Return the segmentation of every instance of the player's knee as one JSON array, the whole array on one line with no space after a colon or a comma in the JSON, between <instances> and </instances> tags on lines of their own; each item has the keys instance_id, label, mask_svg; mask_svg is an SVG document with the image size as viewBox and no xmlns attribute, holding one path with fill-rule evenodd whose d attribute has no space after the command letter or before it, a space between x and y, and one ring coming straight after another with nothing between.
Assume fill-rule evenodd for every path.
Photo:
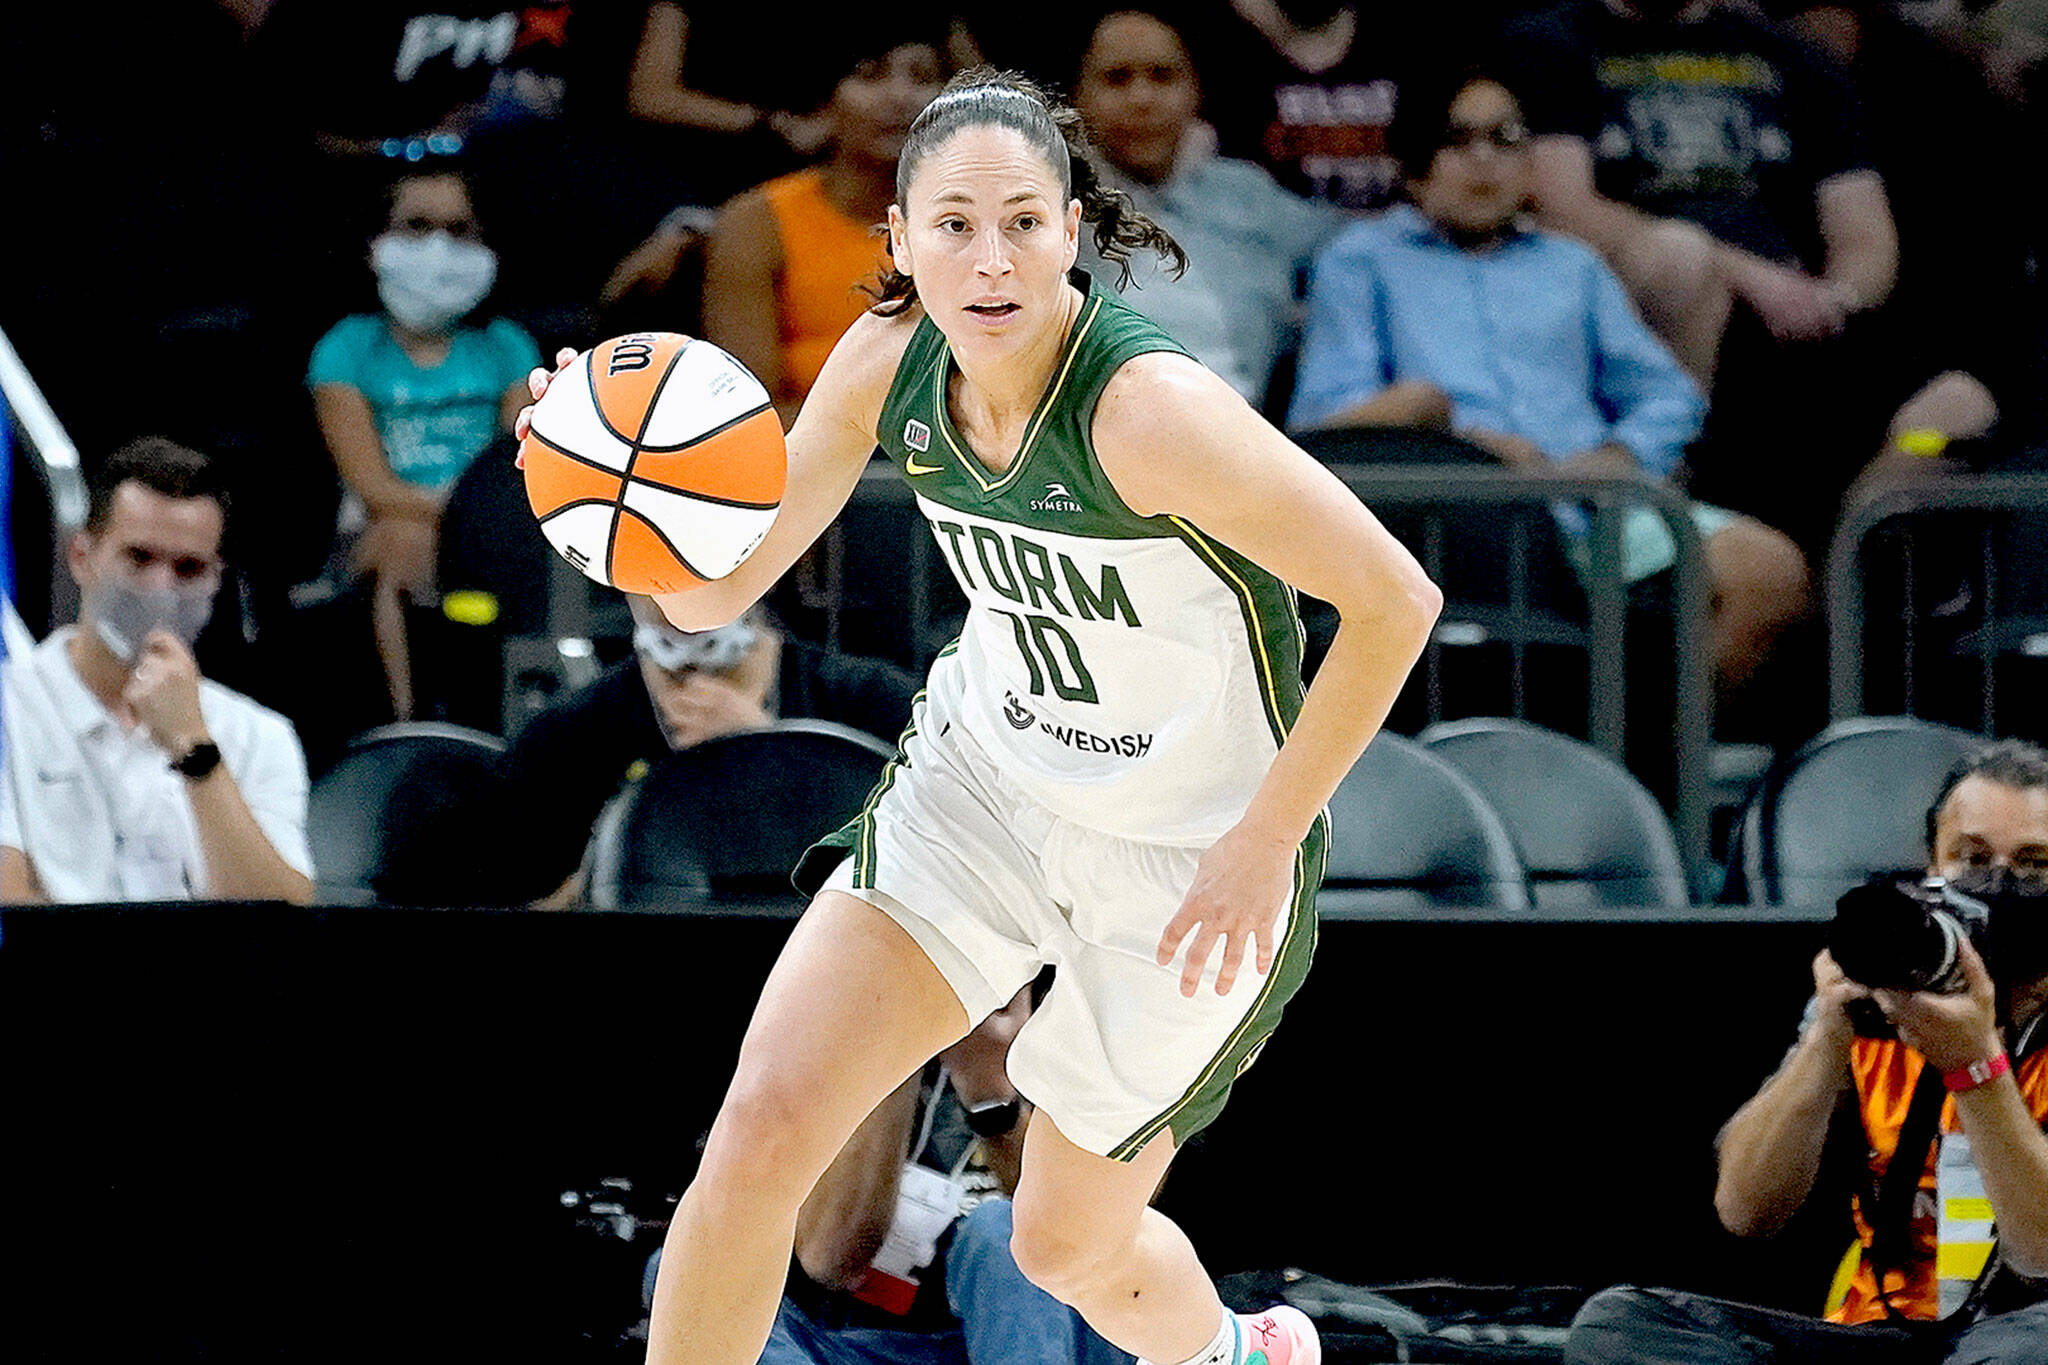
<instances>
[{"instance_id":1,"label":"player's knee","mask_svg":"<svg viewBox=\"0 0 2048 1365\"><path fill-rule=\"evenodd\" d=\"M1088 1226L1084 1210L1043 1210L1022 1201L1013 1207L1010 1253L1024 1277L1059 1301L1073 1305L1086 1298L1088 1289L1101 1280L1106 1269L1116 1262L1116 1248L1106 1245Z\"/></svg>"},{"instance_id":2,"label":"player's knee","mask_svg":"<svg viewBox=\"0 0 2048 1365\"><path fill-rule=\"evenodd\" d=\"M815 1155L823 1142L808 1130L808 1120L815 1110L796 1089L771 1077L737 1077L714 1122L696 1180L770 1199L779 1193L800 1203L823 1164Z\"/></svg>"}]
</instances>

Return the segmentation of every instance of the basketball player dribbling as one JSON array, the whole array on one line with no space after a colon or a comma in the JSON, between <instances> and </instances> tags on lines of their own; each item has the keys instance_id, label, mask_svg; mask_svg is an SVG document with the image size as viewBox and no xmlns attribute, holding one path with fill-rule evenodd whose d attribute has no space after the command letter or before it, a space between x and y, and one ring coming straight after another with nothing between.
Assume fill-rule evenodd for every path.
<instances>
[{"instance_id":1,"label":"basketball player dribbling","mask_svg":"<svg viewBox=\"0 0 2048 1365\"><path fill-rule=\"evenodd\" d=\"M1343 486L1116 295L1070 276L1085 221L1112 261L1136 248L1179 249L1095 178L1073 116L1022 79L982 71L958 77L915 123L902 154L888 226L895 268L879 304L841 339L788 435L789 485L779 518L755 554L728 578L660 601L675 624L694 631L730 622L768 590L838 515L878 443L901 467L971 605L961 637L937 659L896 758L857 818L807 854L798 881L816 894L767 981L701 1162L668 1233L655 1296L648 1359L658 1365L753 1365L770 1333L804 1198L877 1102L1053 963L1055 983L1009 1053L1011 1081L1034 1105L1014 1207L1013 1253L1021 1269L1114 1344L1156 1365L1315 1365L1321 1350L1307 1317L1287 1307L1243 1318L1226 1311L1184 1234L1148 1204L1178 1146L1214 1117L1303 978L1313 949L1327 800L1387 715L1442 601L1413 559ZM1312 688L1301 690L1295 588L1332 603L1343 620ZM1277 1157L1302 1111L1269 1114ZM1265 1172L1245 1170L1240 1188L1254 1200Z\"/></svg>"}]
</instances>

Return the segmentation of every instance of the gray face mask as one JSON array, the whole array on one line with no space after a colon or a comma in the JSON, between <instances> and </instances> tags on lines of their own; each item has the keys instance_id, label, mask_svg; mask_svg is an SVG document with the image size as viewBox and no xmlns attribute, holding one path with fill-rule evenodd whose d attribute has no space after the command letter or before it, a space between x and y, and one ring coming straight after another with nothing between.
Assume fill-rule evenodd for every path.
<instances>
[{"instance_id":1,"label":"gray face mask","mask_svg":"<svg viewBox=\"0 0 2048 1365\"><path fill-rule=\"evenodd\" d=\"M142 589L125 582L111 581L99 583L83 596L82 615L91 622L96 636L123 664L134 664L140 653L143 642L152 631L163 628L189 650L211 617L215 589Z\"/></svg>"},{"instance_id":2,"label":"gray face mask","mask_svg":"<svg viewBox=\"0 0 2048 1365\"><path fill-rule=\"evenodd\" d=\"M738 666L759 641L760 635L754 626L742 620L712 630L697 632L685 632L648 623L637 624L633 637L635 652L659 669L673 674L690 669L724 673Z\"/></svg>"}]
</instances>

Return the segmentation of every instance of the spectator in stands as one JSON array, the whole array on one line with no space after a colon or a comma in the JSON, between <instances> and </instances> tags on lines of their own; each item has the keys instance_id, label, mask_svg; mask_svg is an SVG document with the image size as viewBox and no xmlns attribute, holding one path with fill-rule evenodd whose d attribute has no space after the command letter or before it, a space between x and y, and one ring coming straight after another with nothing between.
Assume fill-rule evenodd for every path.
<instances>
[{"instance_id":1,"label":"spectator in stands","mask_svg":"<svg viewBox=\"0 0 2048 1365\"><path fill-rule=\"evenodd\" d=\"M732 625L698 634L678 630L645 598L631 597L635 627L633 656L539 712L518 734L503 761L501 791L522 832L518 847L506 849L500 868L506 881L483 899L521 904L550 896L571 879L602 809L620 789L661 756L719 735L797 716L830 721L892 739L907 721L918 681L886 662L842 655L787 636L759 609ZM545 822L530 818L537 809L549 813Z\"/></svg>"},{"instance_id":2,"label":"spectator in stands","mask_svg":"<svg viewBox=\"0 0 2048 1365\"><path fill-rule=\"evenodd\" d=\"M1469 50L1473 35L1448 32L1445 7L1327 0L1212 0L1185 8L1183 29L1206 81L1206 112L1223 154L1263 164L1287 189L1354 213L1375 212L1394 202L1399 170L1386 145L1386 133L1408 82L1439 63L1443 53Z\"/></svg>"},{"instance_id":3,"label":"spectator in stands","mask_svg":"<svg viewBox=\"0 0 2048 1365\"><path fill-rule=\"evenodd\" d=\"M1897 285L1872 322L1880 338L1863 352L1870 366L1862 378L1883 392L1915 394L1890 422L1883 449L1865 476L1877 479L1939 475L1991 463L2022 443L2020 412L2039 383L2023 369L2030 339L2029 251L2035 220L2022 201L2026 191L2006 170L2023 137L2016 113L1993 92L1982 69L1956 47L1901 16L1890 0L1789 0L1788 27L1841 63L1862 98L1873 163L1883 177L1901 243Z\"/></svg>"},{"instance_id":4,"label":"spectator in stands","mask_svg":"<svg viewBox=\"0 0 2048 1365\"><path fill-rule=\"evenodd\" d=\"M1708 447L1693 463L1694 492L1755 515L1814 550L1823 545L1842 491L1875 447L1900 396L1873 392L1861 351L1869 332L1862 320L1888 297L1897 273L1897 237L1882 178L1870 155L1853 87L1836 64L1749 9L1715 0L1570 0L1510 27L1510 48L1535 145L1537 201L1545 225L1593 244L1622 278L1652 325L1714 396Z\"/></svg>"},{"instance_id":5,"label":"spectator in stands","mask_svg":"<svg viewBox=\"0 0 2048 1365\"><path fill-rule=\"evenodd\" d=\"M1345 425L1449 427L1518 471L1670 475L1699 426L1703 407L1696 385L1634 312L1619 281L1594 253L1575 242L1524 224L1533 178L1529 137L1515 96L1495 78L1460 76L1411 84L1392 129L1392 144L1405 167L1410 202L1346 230L1317 258L1290 422L1296 428ZM1711 506L1695 508L1714 591L1714 656L1725 691L1749 680L1784 628L1806 611L1807 580L1797 549L1769 527ZM1660 516L1637 508L1624 526L1624 574L1633 583L1670 568L1676 550Z\"/></svg>"},{"instance_id":6,"label":"spectator in stands","mask_svg":"<svg viewBox=\"0 0 2048 1365\"><path fill-rule=\"evenodd\" d=\"M1071 1310L1025 1279L1010 1251L1011 1211L1032 1106L1012 1086L1004 1069L1010 1043L1027 1022L1046 978L1042 977L882 1102L854 1134L801 1208L790 1280L760 1365L898 1365L909 1362L1021 1365L1129 1365L1131 1358L1100 1338ZM892 1223L905 1232L916 1226L916 1244L891 1235ZM899 1206L914 1216L897 1222Z\"/></svg>"},{"instance_id":7,"label":"spectator in stands","mask_svg":"<svg viewBox=\"0 0 2048 1365\"><path fill-rule=\"evenodd\" d=\"M1256 406L1262 405L1277 360L1296 340L1298 279L1319 246L1345 221L1334 209L1283 190L1264 169L1250 162L1217 156L1196 133L1202 89L1188 49L1175 25L1155 11L1134 9L1109 13L1096 24L1081 60L1074 100L1118 187L1187 251L1188 269L1175 279L1151 255L1132 267L1133 280L1123 291L1127 301L1151 317ZM1084 233L1082 265L1099 274L1111 271Z\"/></svg>"},{"instance_id":8,"label":"spectator in stands","mask_svg":"<svg viewBox=\"0 0 2048 1365\"><path fill-rule=\"evenodd\" d=\"M723 206L705 244L704 336L742 361L763 381L788 425L841 333L871 305L888 257L880 228L895 197L896 160L913 119L937 95L945 78L944 31L912 12L892 21L886 13L861 13L833 45L840 60L819 113L827 151L822 163L757 185Z\"/></svg>"},{"instance_id":9,"label":"spectator in stands","mask_svg":"<svg viewBox=\"0 0 2048 1365\"><path fill-rule=\"evenodd\" d=\"M817 9L800 17L779 7L655 0L647 5L628 80L627 108L632 117L653 128L670 131L663 153L683 165L688 201L707 205L721 202L763 175L796 169L824 149L829 129L813 102L791 92L815 87L807 72L814 62L838 60L828 36L816 29L831 16Z\"/></svg>"},{"instance_id":10,"label":"spectator in stands","mask_svg":"<svg viewBox=\"0 0 2048 1365\"><path fill-rule=\"evenodd\" d=\"M448 488L529 400L524 376L539 363L538 347L527 333L507 319L471 320L496 280L497 257L484 243L466 181L452 168L403 172L390 188L388 219L369 251L383 312L344 317L315 346L308 373L317 425L347 489L340 527L352 570L370 584L373 633L388 688L393 717L411 719L416 701L406 606L436 602L433 576L440 511Z\"/></svg>"},{"instance_id":11,"label":"spectator in stands","mask_svg":"<svg viewBox=\"0 0 2048 1365\"><path fill-rule=\"evenodd\" d=\"M2048 1025L2048 752L2021 741L1982 745L1953 768L1929 813L1928 871L1994 906L1983 952L1961 948L1968 988L1956 993L1872 991L1850 980L1826 950L1813 963L1815 986L1800 1037L1775 1075L1732 1118L1720 1136L1716 1207L1723 1224L1741 1236L1767 1235L1781 1228L1814 1193L1834 1119L1861 1127L1849 1141L1869 1177L1853 1201L1860 1254L1853 1277L1826 1322L1672 1291L1620 1287L1595 1296L1579 1314L1565 1353L1571 1365L1698 1365L1795 1360L1807 1365L1908 1361L2027 1365L2041 1360L2048 1333ZM1910 1156L1917 1179L1903 1188L1886 1180L1922 1095L1941 1112ZM1875 1002L1897 1037L1862 1037L1851 1013ZM1944 1208L1975 1202L1989 1209L1973 1226L1937 1225L1937 1199Z\"/></svg>"},{"instance_id":12,"label":"spectator in stands","mask_svg":"<svg viewBox=\"0 0 2048 1365\"><path fill-rule=\"evenodd\" d=\"M0 772L0 901L98 902L210 899L311 901L313 884L306 829L308 776L298 741L284 718L200 675L191 652L222 581L226 499L217 472L204 456L157 437L119 449L93 474L87 523L68 548L68 563L81 591L80 620L4 666L5 766Z\"/></svg>"}]
</instances>

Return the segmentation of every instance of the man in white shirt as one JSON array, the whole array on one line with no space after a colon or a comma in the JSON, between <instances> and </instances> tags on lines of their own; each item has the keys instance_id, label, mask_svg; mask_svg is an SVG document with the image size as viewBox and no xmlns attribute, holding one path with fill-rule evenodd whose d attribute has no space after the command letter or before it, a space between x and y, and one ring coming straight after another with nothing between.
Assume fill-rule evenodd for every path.
<instances>
[{"instance_id":1,"label":"man in white shirt","mask_svg":"<svg viewBox=\"0 0 2048 1365\"><path fill-rule=\"evenodd\" d=\"M199 675L191 650L220 584L227 499L206 457L159 438L146 438L115 452L95 476L87 524L68 549L69 566L81 589L80 620L0 668L0 713L5 719L4 767L0 767L0 901L100 902L191 899L311 901L312 869L306 834L308 775L296 734L281 716Z\"/></svg>"}]
</instances>

